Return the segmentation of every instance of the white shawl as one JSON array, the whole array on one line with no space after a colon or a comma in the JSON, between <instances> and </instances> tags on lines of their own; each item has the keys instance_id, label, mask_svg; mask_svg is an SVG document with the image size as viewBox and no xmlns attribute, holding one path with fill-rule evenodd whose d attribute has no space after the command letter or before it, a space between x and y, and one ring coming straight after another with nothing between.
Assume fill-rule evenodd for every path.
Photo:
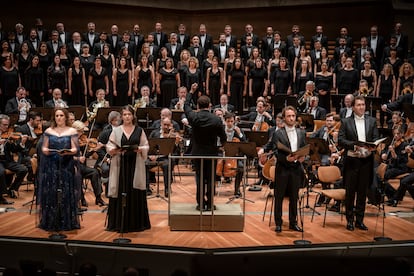
<instances>
[{"instance_id":1,"label":"white shawl","mask_svg":"<svg viewBox=\"0 0 414 276\"><path fill-rule=\"evenodd\" d=\"M144 130L142 130L140 140L139 147L142 151L141 153L137 153L136 157L136 161L134 173L133 184L133 188L142 190L146 190L146 171L145 162L147 158L149 147L148 141ZM108 188L108 197L117 198L118 194L119 182L119 174L120 168L121 154L117 154L112 157L110 167L109 179ZM123 127L119 126L114 128L113 129L108 142L106 146L107 152L121 145L121 141L123 133Z\"/></svg>"}]
</instances>

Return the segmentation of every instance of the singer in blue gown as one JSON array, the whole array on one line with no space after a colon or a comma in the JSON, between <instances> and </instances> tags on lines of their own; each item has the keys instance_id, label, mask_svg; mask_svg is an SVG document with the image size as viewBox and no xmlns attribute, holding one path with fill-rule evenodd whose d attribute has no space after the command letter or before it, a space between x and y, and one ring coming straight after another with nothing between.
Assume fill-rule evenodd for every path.
<instances>
[{"instance_id":1,"label":"singer in blue gown","mask_svg":"<svg viewBox=\"0 0 414 276\"><path fill-rule=\"evenodd\" d=\"M81 179L75 169L73 155L77 153L78 141L76 130L70 127L68 121L68 110L60 108L55 110L52 126L45 131L43 139L42 152L39 169L39 183L37 199L40 208L39 213L40 217L39 228L48 231L66 231L80 228L80 224L77 212L77 209L81 186ZM58 153L54 150L61 150L68 149L68 153Z\"/></svg>"}]
</instances>

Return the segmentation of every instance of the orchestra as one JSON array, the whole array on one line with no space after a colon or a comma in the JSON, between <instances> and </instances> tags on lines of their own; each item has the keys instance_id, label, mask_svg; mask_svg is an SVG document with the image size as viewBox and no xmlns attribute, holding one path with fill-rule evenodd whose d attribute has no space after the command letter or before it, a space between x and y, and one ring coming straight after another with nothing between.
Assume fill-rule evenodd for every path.
<instances>
[{"instance_id":1,"label":"orchestra","mask_svg":"<svg viewBox=\"0 0 414 276\"><path fill-rule=\"evenodd\" d=\"M156 92L150 81L146 83L147 74L154 75L141 67L140 61L136 62L141 83L131 82L140 98L128 97L129 106L137 113L138 109L161 108L158 118L138 118L132 125L141 127L146 139L159 138L175 138L175 146L172 155L184 155L191 151L194 136L192 124L186 116L186 108L195 113L200 112L195 102L203 95L215 100L203 109L220 117L227 142L257 142L248 138L250 133L261 131L268 139L266 144L256 145L257 156L248 169L258 171L255 184L266 185L267 181L263 178L262 171L264 167L275 166L279 174L285 167L294 177L288 181L301 181L303 170L310 175L320 166L339 166L344 174L343 163L355 157L358 162L374 153L382 166L386 166L384 182L403 173L412 173L412 168L407 166L412 149L413 123L409 109L414 103L412 88L414 84L412 80L402 84L397 95L392 83L387 86L388 74L394 78L388 65L385 76L380 77L378 88L370 87L366 79L355 79L352 55L347 58L339 76L332 75L343 85L329 90L329 109L319 106L319 95L313 79L306 82L304 91L291 94L292 81L285 80L283 73L295 74L282 56L283 69L271 67L275 61L259 58L266 69L267 65L276 71L264 79L264 91L254 100L243 100L244 96L253 94L252 87L245 84L251 78L251 69L236 57L237 71L233 67L208 70L207 89L203 73L197 82L190 75L184 61L179 61L180 67L176 68L173 60L168 60L168 69L162 77L162 86L159 75L167 60L158 59L157 83ZM73 160L79 170L83 179L89 179L95 196L95 202L100 208L108 205L103 198L108 195L107 186L112 156L105 150L110 134L122 124L119 113L111 113L121 110L121 106L115 106L111 87L99 78L99 73L94 78L94 83L96 99L79 110L79 103L71 102L65 92L65 88L49 87L43 107L32 104L38 101L30 97L24 86L17 87L15 94L0 106L4 113L0 115L0 205L13 204L11 200L19 197L19 189L24 181L36 182L36 172L32 165L37 156L36 147L42 135L42 122L49 121L52 111L61 108L74 113L72 120L67 125L78 130L77 146L80 151L73 156ZM383 150L372 151L351 143L349 138L342 144L339 139L344 120L348 122L354 118L353 103L362 96L373 114L363 113L368 117L381 117L376 127L382 137L389 137L382 144ZM173 171L175 166L180 166L179 161L169 168L167 155L148 155L145 162L146 182L146 196L152 194L150 176L154 167L161 165L164 196L169 198L172 192L169 188L174 179L168 179L169 170ZM221 159L216 164L216 179L234 180L234 196L240 197L244 169L241 160ZM290 138L297 149L311 143L311 153L305 157L293 156L279 150L276 145L281 139L289 146ZM319 129L303 129L301 121L305 113L316 120L320 120L325 124ZM190 52L198 51L202 64L190 62L195 70L207 69L208 60L203 48L194 45ZM390 206L395 206L402 200L401 193L388 186L387 195ZM289 227L295 231L303 231L298 225L296 209L290 206ZM328 151L323 152L309 140L302 137L319 138L326 144ZM97 122L99 108L108 109L108 122ZM292 96L295 102L276 103L277 95ZM281 233L281 209L276 212L276 232ZM80 206L88 206L85 196L87 189L81 189ZM381 105L373 109L367 104L370 98L378 99ZM231 89L236 83L237 77L241 77L240 92ZM353 219L349 213L347 230L354 230ZM289 126L285 125L285 119L281 114L286 111L290 117ZM276 208L281 208L283 195L279 195ZM275 185L288 178L276 176ZM283 106L281 113L275 115L276 106ZM81 65L86 69L93 69L93 63ZM179 120L174 120L173 111L181 114ZM287 132L293 130L297 131L297 139ZM362 219L356 227L365 230ZM142 53L134 53L134 60L142 57ZM335 104L331 95L338 96L339 102ZM215 208L205 204L200 210ZM124 85L121 78L117 80L118 87ZM383 102L381 92L390 98ZM322 183L322 189L330 189L329 185ZM294 183L296 189L304 183ZM298 201L297 196L292 196L291 201ZM77 88L75 84L71 89L74 94ZM219 71L218 82L214 75ZM216 84L220 89L211 89ZM216 91L218 95L207 95ZM286 90L285 94L276 91ZM88 160L94 161L91 167ZM106 189L103 195L103 185Z\"/></svg>"}]
</instances>

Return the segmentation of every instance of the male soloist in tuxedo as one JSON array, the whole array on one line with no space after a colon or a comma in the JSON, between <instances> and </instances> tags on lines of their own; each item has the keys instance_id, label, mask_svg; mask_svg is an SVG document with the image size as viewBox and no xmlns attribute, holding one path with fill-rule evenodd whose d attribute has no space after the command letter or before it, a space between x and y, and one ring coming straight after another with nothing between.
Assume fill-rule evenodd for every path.
<instances>
[{"instance_id":1,"label":"male soloist in tuxedo","mask_svg":"<svg viewBox=\"0 0 414 276\"><path fill-rule=\"evenodd\" d=\"M220 118L210 112L210 106L211 104L209 96L202 95L197 99L198 112L193 111L188 105L185 105L185 113L193 130L192 137L192 150L191 154L195 156L218 156L219 153L217 145L218 137L222 146L227 140L222 121ZM196 196L197 205L196 210L210 210L215 207L212 204L212 190L214 183L212 183L212 172L215 168L211 161L207 159L203 160L203 179L200 179L201 171L201 159L195 159L194 162L196 174L197 191ZM200 194L202 194L202 198L200 198Z\"/></svg>"},{"instance_id":2,"label":"male soloist in tuxedo","mask_svg":"<svg viewBox=\"0 0 414 276\"><path fill-rule=\"evenodd\" d=\"M341 125L338 138L339 146L345 149L345 153L343 169L343 181L346 191L345 203L347 224L346 229L353 232L354 227L364 230L368 230L368 227L363 222L365 210L368 186L372 184L374 175L374 155L375 147L371 147L358 145L357 141L368 142L373 142L379 138L379 134L376 125L376 119L372 117L365 115L366 106L365 101L365 97L361 96L355 96L353 103L353 113L350 117L342 119ZM354 203L356 197L356 205Z\"/></svg>"},{"instance_id":3,"label":"male soloist in tuxedo","mask_svg":"<svg viewBox=\"0 0 414 276\"><path fill-rule=\"evenodd\" d=\"M289 229L300 232L303 230L297 225L297 209L299 188L303 186L304 176L304 172L302 163L304 160L304 156L293 155L277 148L278 142L289 148L293 152L298 150L306 145L306 135L304 130L296 127L296 109L292 106L288 106L283 109L282 114L285 124L285 126L274 132L273 135L269 141L263 148L258 151L259 156L265 152L272 150L277 153L276 155L277 159L275 177L275 183L277 183L277 189L275 189L275 204L274 209L276 229L274 230L278 233L282 231L282 222L283 200L285 196L289 195Z\"/></svg>"}]
</instances>

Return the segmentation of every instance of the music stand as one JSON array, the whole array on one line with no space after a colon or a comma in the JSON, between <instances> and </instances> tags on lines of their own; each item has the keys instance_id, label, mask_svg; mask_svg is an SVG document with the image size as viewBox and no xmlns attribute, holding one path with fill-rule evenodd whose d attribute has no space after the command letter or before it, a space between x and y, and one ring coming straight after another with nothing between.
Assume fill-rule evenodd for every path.
<instances>
[{"instance_id":1,"label":"music stand","mask_svg":"<svg viewBox=\"0 0 414 276\"><path fill-rule=\"evenodd\" d=\"M252 131L248 130L250 131L245 131L245 133L246 137L249 142L254 142L256 146L256 147L260 147L264 145L268 142L269 138L269 135L267 131ZM254 185L250 187L249 186L249 191L260 191L262 190L261 186L262 182L262 180L258 180L260 181L260 185ZM257 173L259 174L259 170Z\"/></svg>"},{"instance_id":2,"label":"music stand","mask_svg":"<svg viewBox=\"0 0 414 276\"><path fill-rule=\"evenodd\" d=\"M248 157L253 158L257 157L256 144L255 142L226 142L224 145L224 150L227 158L228 156L237 157L244 156ZM227 204L231 202L235 199L237 198L241 198L248 201L252 203L254 203L255 202L245 197L245 186L247 185L243 185L243 195L242 197L236 196L231 197L227 203ZM244 174L244 184L246 184L246 174Z\"/></svg>"},{"instance_id":3,"label":"music stand","mask_svg":"<svg viewBox=\"0 0 414 276\"><path fill-rule=\"evenodd\" d=\"M161 196L159 192L159 188L160 180L159 181L160 173L160 167L164 162L168 162L168 160L162 161L158 161L158 158L162 156L168 156L168 155L173 153L174 148L176 139L174 138L152 138L148 139L149 144L149 148L148 155L155 155L157 156L156 160L153 164L157 165L157 191L155 196L149 198L160 198L168 202L168 201L165 197ZM164 181L168 178L168 174L164 176Z\"/></svg>"},{"instance_id":4,"label":"music stand","mask_svg":"<svg viewBox=\"0 0 414 276\"><path fill-rule=\"evenodd\" d=\"M314 126L314 116L311 114L303 113L299 113L298 116L298 118L301 118L302 122L300 126L305 129L306 132L313 132Z\"/></svg>"},{"instance_id":5,"label":"music stand","mask_svg":"<svg viewBox=\"0 0 414 276\"><path fill-rule=\"evenodd\" d=\"M52 117L54 110L54 108L52 107L34 107L29 110L32 111L42 114L41 115L43 120L50 121Z\"/></svg>"},{"instance_id":6,"label":"music stand","mask_svg":"<svg viewBox=\"0 0 414 276\"><path fill-rule=\"evenodd\" d=\"M411 121L409 122L414 122L414 104L404 103L403 102L402 110L404 113L404 117L408 118Z\"/></svg>"},{"instance_id":7,"label":"music stand","mask_svg":"<svg viewBox=\"0 0 414 276\"><path fill-rule=\"evenodd\" d=\"M85 106L75 105L74 106L70 106L67 108L68 112L70 112L74 114L75 118L75 120L80 120L84 114L85 112Z\"/></svg>"},{"instance_id":8,"label":"music stand","mask_svg":"<svg viewBox=\"0 0 414 276\"><path fill-rule=\"evenodd\" d=\"M102 107L97 109L97 113L95 117L95 122L99 124L106 124L108 120L108 116L111 111L118 111L122 108L118 107Z\"/></svg>"},{"instance_id":9,"label":"music stand","mask_svg":"<svg viewBox=\"0 0 414 276\"><path fill-rule=\"evenodd\" d=\"M152 122L158 119L160 119L161 108L157 107L146 107L144 108L137 108L136 111L136 116L138 120L139 123L145 123L145 126L143 127L149 128L150 126L150 122Z\"/></svg>"},{"instance_id":10,"label":"music stand","mask_svg":"<svg viewBox=\"0 0 414 276\"><path fill-rule=\"evenodd\" d=\"M373 115L373 111L381 110L382 100L382 98L380 97L366 96L365 99L366 105L366 109L369 109L370 113L370 117L371 116L375 117L375 115Z\"/></svg>"},{"instance_id":11,"label":"music stand","mask_svg":"<svg viewBox=\"0 0 414 276\"><path fill-rule=\"evenodd\" d=\"M274 100L274 108L278 110L280 110L289 105L293 106L295 109L297 106L297 97L292 95L282 94L276 94Z\"/></svg>"},{"instance_id":12,"label":"music stand","mask_svg":"<svg viewBox=\"0 0 414 276\"><path fill-rule=\"evenodd\" d=\"M177 122L179 125L181 130L182 128L183 130L182 116L184 113L184 111L178 110L171 110L172 112L172 120Z\"/></svg>"},{"instance_id":13,"label":"music stand","mask_svg":"<svg viewBox=\"0 0 414 276\"><path fill-rule=\"evenodd\" d=\"M269 135L267 131L252 131L248 130L250 131L245 131L245 133L246 137L249 142L255 142L256 146L259 147L263 146L264 145L268 142L269 138Z\"/></svg>"},{"instance_id":14,"label":"music stand","mask_svg":"<svg viewBox=\"0 0 414 276\"><path fill-rule=\"evenodd\" d=\"M335 107L337 113L339 113L340 108L344 107L344 99L346 95L347 94L331 94L331 98L332 106Z\"/></svg>"}]
</instances>

